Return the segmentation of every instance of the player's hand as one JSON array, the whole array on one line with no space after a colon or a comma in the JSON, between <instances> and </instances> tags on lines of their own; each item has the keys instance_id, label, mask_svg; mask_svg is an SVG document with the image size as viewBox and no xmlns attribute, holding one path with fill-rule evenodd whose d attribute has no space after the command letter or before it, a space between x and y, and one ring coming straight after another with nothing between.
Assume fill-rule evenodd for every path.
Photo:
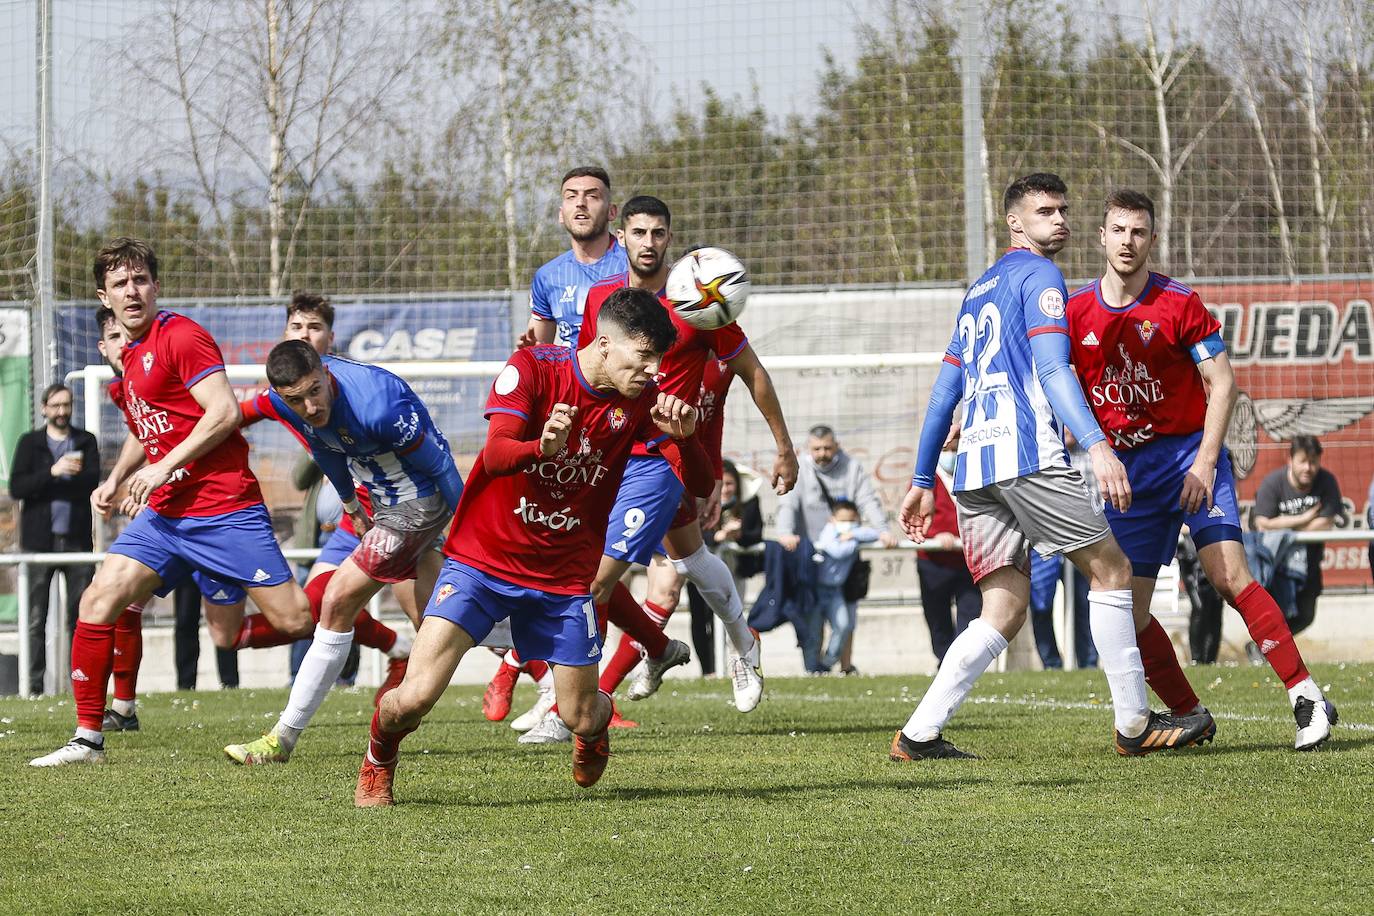
<instances>
[{"instance_id":1,"label":"player's hand","mask_svg":"<svg viewBox=\"0 0 1374 916\"><path fill-rule=\"evenodd\" d=\"M910 539L918 545L924 541L935 510L935 498L932 490L913 485L906 493L898 517L899 523Z\"/></svg>"},{"instance_id":2,"label":"player's hand","mask_svg":"<svg viewBox=\"0 0 1374 916\"><path fill-rule=\"evenodd\" d=\"M722 481L718 479L715 483L711 496L703 501L699 509L700 520L703 528L708 529L715 529L720 522L721 510L721 503Z\"/></svg>"},{"instance_id":3,"label":"player's hand","mask_svg":"<svg viewBox=\"0 0 1374 916\"><path fill-rule=\"evenodd\" d=\"M357 509L347 512L348 516L352 521L356 535L360 538L368 532L373 526L373 522L367 515L363 508L360 505Z\"/></svg>"},{"instance_id":4,"label":"player's hand","mask_svg":"<svg viewBox=\"0 0 1374 916\"><path fill-rule=\"evenodd\" d=\"M794 450L788 449L778 453L773 466L772 483L775 493L780 496L790 492L796 484L799 471L798 459Z\"/></svg>"},{"instance_id":5,"label":"player's hand","mask_svg":"<svg viewBox=\"0 0 1374 916\"><path fill-rule=\"evenodd\" d=\"M138 502L131 496L126 496L121 502L119 508L119 513L132 519L137 516L144 507L144 505Z\"/></svg>"},{"instance_id":6,"label":"player's hand","mask_svg":"<svg viewBox=\"0 0 1374 916\"><path fill-rule=\"evenodd\" d=\"M137 471L130 477L128 489L129 494L138 504L146 504L154 491L168 482L174 469L170 467L169 462L162 461L155 464L147 465Z\"/></svg>"},{"instance_id":7,"label":"player's hand","mask_svg":"<svg viewBox=\"0 0 1374 916\"><path fill-rule=\"evenodd\" d=\"M661 431L676 439L684 439L695 433L698 411L694 406L674 396L660 392L656 403L651 409L651 419Z\"/></svg>"},{"instance_id":8,"label":"player's hand","mask_svg":"<svg viewBox=\"0 0 1374 916\"><path fill-rule=\"evenodd\" d=\"M1185 476L1179 505L1186 513L1191 514L1213 505L1213 496L1212 483L1215 478L1215 467L1196 460Z\"/></svg>"},{"instance_id":9,"label":"player's hand","mask_svg":"<svg viewBox=\"0 0 1374 916\"><path fill-rule=\"evenodd\" d=\"M101 483L91 494L90 499L93 511L105 519L109 518L114 508L114 502L118 487L112 478L108 478L105 482Z\"/></svg>"},{"instance_id":10,"label":"player's hand","mask_svg":"<svg viewBox=\"0 0 1374 916\"><path fill-rule=\"evenodd\" d=\"M1132 501L1131 487L1124 467L1110 446L1104 441L1093 446L1088 452L1101 495L1104 501L1123 513L1129 509Z\"/></svg>"},{"instance_id":11,"label":"player's hand","mask_svg":"<svg viewBox=\"0 0 1374 916\"><path fill-rule=\"evenodd\" d=\"M791 552L796 550L800 543L800 536L793 534L783 534L776 538L778 544L788 551Z\"/></svg>"},{"instance_id":12,"label":"player's hand","mask_svg":"<svg viewBox=\"0 0 1374 916\"><path fill-rule=\"evenodd\" d=\"M538 342L535 336L533 327L527 327L526 331L517 338L516 345L516 349L522 349L536 345Z\"/></svg>"},{"instance_id":13,"label":"player's hand","mask_svg":"<svg viewBox=\"0 0 1374 916\"><path fill-rule=\"evenodd\" d=\"M577 407L563 403L556 403L544 426L540 441L540 452L545 457L552 457L565 446L571 431L573 423L578 411Z\"/></svg>"}]
</instances>

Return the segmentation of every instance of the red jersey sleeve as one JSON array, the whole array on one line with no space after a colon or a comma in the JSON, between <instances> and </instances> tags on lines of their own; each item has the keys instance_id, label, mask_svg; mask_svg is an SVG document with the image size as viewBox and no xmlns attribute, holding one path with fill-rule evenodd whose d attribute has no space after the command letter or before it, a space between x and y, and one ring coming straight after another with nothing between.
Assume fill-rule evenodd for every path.
<instances>
[{"instance_id":1,"label":"red jersey sleeve","mask_svg":"<svg viewBox=\"0 0 1374 916\"><path fill-rule=\"evenodd\" d=\"M1190 293L1180 308L1178 322L1179 344L1185 348L1191 347L1207 337L1219 331L1221 327L1220 323L1206 308L1196 291Z\"/></svg>"},{"instance_id":2,"label":"red jersey sleeve","mask_svg":"<svg viewBox=\"0 0 1374 916\"><path fill-rule=\"evenodd\" d=\"M492 416L483 450L483 465L492 476L502 476L514 473L526 465L540 459L540 440L522 440L527 424L516 415L498 412Z\"/></svg>"},{"instance_id":3,"label":"red jersey sleeve","mask_svg":"<svg viewBox=\"0 0 1374 916\"><path fill-rule=\"evenodd\" d=\"M267 392L263 391L252 397L239 402L241 417L241 426L249 426L265 419L279 419L278 415L268 396Z\"/></svg>"},{"instance_id":4,"label":"red jersey sleeve","mask_svg":"<svg viewBox=\"0 0 1374 916\"><path fill-rule=\"evenodd\" d=\"M748 344L747 337L737 321L723 327L709 331L704 332L712 350L720 361L726 362L738 355Z\"/></svg>"},{"instance_id":5,"label":"red jersey sleeve","mask_svg":"<svg viewBox=\"0 0 1374 916\"><path fill-rule=\"evenodd\" d=\"M537 412L537 397L539 390L540 363L535 354L541 347L518 349L510 358L493 383L483 415L490 420L495 414L507 414L529 421Z\"/></svg>"},{"instance_id":6,"label":"red jersey sleeve","mask_svg":"<svg viewBox=\"0 0 1374 916\"><path fill-rule=\"evenodd\" d=\"M218 345L208 332L197 323L178 317L163 339L166 343L165 352L158 357L169 359L182 383L188 390L209 375L224 369L224 360Z\"/></svg>"}]
</instances>

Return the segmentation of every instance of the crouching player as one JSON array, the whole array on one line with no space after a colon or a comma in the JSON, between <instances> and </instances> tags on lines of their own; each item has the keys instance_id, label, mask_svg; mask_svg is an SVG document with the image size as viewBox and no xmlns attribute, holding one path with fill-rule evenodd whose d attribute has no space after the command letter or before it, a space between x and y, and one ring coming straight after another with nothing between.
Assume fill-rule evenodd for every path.
<instances>
[{"instance_id":1,"label":"crouching player","mask_svg":"<svg viewBox=\"0 0 1374 916\"><path fill-rule=\"evenodd\" d=\"M496 379L485 412L490 421L487 440L474 466L444 548L445 562L416 638L406 678L379 704L354 797L359 807L393 804L392 785L400 744L438 701L464 654L486 636L496 622L509 617L515 647L523 657L545 659L553 666L561 717L575 735L572 775L579 786L592 786L603 773L609 754L610 697L596 688L603 639L591 595L612 507L633 445L652 439L693 494L708 497L714 484L711 462L694 435L697 411L688 403L657 391L652 380L677 334L657 296L647 290L621 289L608 298L598 314L595 339L574 352L564 347L538 346L517 351Z\"/></svg>"},{"instance_id":2,"label":"crouching player","mask_svg":"<svg viewBox=\"0 0 1374 916\"><path fill-rule=\"evenodd\" d=\"M277 726L256 741L223 748L229 759L245 764L284 763L341 671L354 638L355 619L368 600L386 584L416 578L418 593L427 594L439 570L439 558L431 547L448 524L463 489L447 443L420 400L402 379L383 369L336 357L322 357L306 340L286 340L274 346L265 365L274 415L293 426L325 473L363 539L325 585L318 625ZM375 516L369 520L354 492L354 477L363 482L371 496Z\"/></svg>"},{"instance_id":3,"label":"crouching player","mask_svg":"<svg viewBox=\"0 0 1374 916\"><path fill-rule=\"evenodd\" d=\"M1154 203L1143 193L1122 189L1107 198L1100 238L1109 265L1101 279L1073 293L1067 304L1073 362L1097 420L1125 466L1133 493L1142 494L1125 513L1108 505L1106 515L1113 533L1131 561L1137 639L1149 684L1175 714L1207 714L1183 673L1169 637L1148 611L1160 567L1172 562L1181 526L1186 522L1208 580L1237 611L1287 691L1297 724L1295 749L1314 750L1328 739L1338 712L1308 673L1284 615L1269 593L1251 577L1245 557L1230 458L1222 443L1236 402L1235 378L1219 333L1220 325L1193 290L1146 267L1154 236Z\"/></svg>"}]
</instances>

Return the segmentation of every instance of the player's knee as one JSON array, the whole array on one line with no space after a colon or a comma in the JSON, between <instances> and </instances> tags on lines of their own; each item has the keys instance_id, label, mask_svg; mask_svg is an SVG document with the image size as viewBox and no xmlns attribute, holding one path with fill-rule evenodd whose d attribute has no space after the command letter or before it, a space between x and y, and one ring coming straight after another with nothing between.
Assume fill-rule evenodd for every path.
<instances>
[{"instance_id":1,"label":"player's knee","mask_svg":"<svg viewBox=\"0 0 1374 916\"><path fill-rule=\"evenodd\" d=\"M384 714L382 724L408 728L412 728L431 711L442 694L444 685L428 683L423 680L406 680L397 688L386 695L383 699Z\"/></svg>"},{"instance_id":2,"label":"player's knee","mask_svg":"<svg viewBox=\"0 0 1374 916\"><path fill-rule=\"evenodd\" d=\"M99 586L99 583L94 583L85 589L80 598L78 609L78 619L87 623L102 624L113 623L120 615L126 606L111 590Z\"/></svg>"},{"instance_id":3,"label":"player's knee","mask_svg":"<svg viewBox=\"0 0 1374 916\"><path fill-rule=\"evenodd\" d=\"M649 594L647 600L669 614L676 610L680 600L680 590L660 589Z\"/></svg>"},{"instance_id":4,"label":"player's knee","mask_svg":"<svg viewBox=\"0 0 1374 916\"><path fill-rule=\"evenodd\" d=\"M1212 581L1212 585L1223 600L1234 605L1240 594L1254 581L1249 572L1244 566L1227 568L1219 573Z\"/></svg>"},{"instance_id":5,"label":"player's knee","mask_svg":"<svg viewBox=\"0 0 1374 916\"><path fill-rule=\"evenodd\" d=\"M216 649L232 649L236 647L236 641L237 633L232 633L226 628L211 626L207 626L212 643Z\"/></svg>"}]
</instances>

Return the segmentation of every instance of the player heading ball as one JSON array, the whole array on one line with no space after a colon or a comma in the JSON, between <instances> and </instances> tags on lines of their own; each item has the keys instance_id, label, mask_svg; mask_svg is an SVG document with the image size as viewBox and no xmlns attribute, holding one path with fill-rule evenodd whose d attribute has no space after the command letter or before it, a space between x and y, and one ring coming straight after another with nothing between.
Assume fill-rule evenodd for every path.
<instances>
[{"instance_id":1,"label":"player heading ball","mask_svg":"<svg viewBox=\"0 0 1374 916\"><path fill-rule=\"evenodd\" d=\"M714 486L712 462L694 435L698 411L685 401L658 391L653 379L677 334L667 312L651 291L627 288L612 293L597 314L595 337L576 351L557 346L536 346L516 351L494 381L484 414L490 422L487 440L473 467L444 547L446 559L417 636L406 677L379 705L354 796L358 806L390 805L399 745L438 701L464 654L486 636L496 622L509 617L515 649L525 658L545 659L553 666L560 716L574 734L573 779L582 787L598 781L609 757L608 725L612 709L611 698L596 688L604 638L591 595L613 503L634 444L653 441L691 493L705 499Z\"/></svg>"}]
</instances>

